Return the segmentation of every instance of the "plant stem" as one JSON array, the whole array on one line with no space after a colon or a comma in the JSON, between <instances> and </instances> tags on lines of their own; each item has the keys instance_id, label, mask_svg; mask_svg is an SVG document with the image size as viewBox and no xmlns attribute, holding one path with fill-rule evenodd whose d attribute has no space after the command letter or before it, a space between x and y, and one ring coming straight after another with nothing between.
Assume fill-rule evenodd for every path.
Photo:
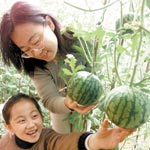
<instances>
[{"instance_id":1,"label":"plant stem","mask_svg":"<svg viewBox=\"0 0 150 150\"><path fill-rule=\"evenodd\" d=\"M137 51L136 58L135 59L135 63L134 67L133 72L130 83L130 86L132 86L136 72L138 62L140 53L141 46L142 46L143 32L144 31L140 30L140 37L138 46ZM141 14L141 26L143 26L144 20L144 16L143 18L144 12L144 8L145 0L142 1Z\"/></svg>"},{"instance_id":2,"label":"plant stem","mask_svg":"<svg viewBox=\"0 0 150 150\"><path fill-rule=\"evenodd\" d=\"M134 7L133 2L134 1L130 0L130 9L133 13L135 11Z\"/></svg>"},{"instance_id":3,"label":"plant stem","mask_svg":"<svg viewBox=\"0 0 150 150\"><path fill-rule=\"evenodd\" d=\"M119 0L117 0L113 2L104 6L104 7L91 10L90 8L89 10L78 7L71 4L66 1L64 1L64 3L70 6L83 11L88 12L92 12L101 10L106 9L106 8L111 6L117 2L121 1Z\"/></svg>"},{"instance_id":4,"label":"plant stem","mask_svg":"<svg viewBox=\"0 0 150 150\"><path fill-rule=\"evenodd\" d=\"M92 60L91 52L90 51L86 41L83 39L83 41L84 41L87 52L88 55L90 60Z\"/></svg>"},{"instance_id":5,"label":"plant stem","mask_svg":"<svg viewBox=\"0 0 150 150\"><path fill-rule=\"evenodd\" d=\"M116 49L116 45L115 44L114 55L114 61L115 71L119 81L119 84L122 85L122 82L118 71L118 67L120 55L119 53L117 57ZM120 12L121 16L119 17L121 18L120 21L120 26L123 27L123 15L122 4L123 6L122 1L120 1L120 9L121 7ZM124 42L124 41L121 37L121 40L119 37L119 45L121 45L122 46Z\"/></svg>"},{"instance_id":6,"label":"plant stem","mask_svg":"<svg viewBox=\"0 0 150 150\"><path fill-rule=\"evenodd\" d=\"M84 47L80 37L78 37L78 39L83 50L85 56L89 64L91 64L92 63L90 59L86 53L86 51Z\"/></svg>"},{"instance_id":7,"label":"plant stem","mask_svg":"<svg viewBox=\"0 0 150 150\"><path fill-rule=\"evenodd\" d=\"M146 71L144 72L148 72L149 70L150 62L148 62L146 66Z\"/></svg>"},{"instance_id":8,"label":"plant stem","mask_svg":"<svg viewBox=\"0 0 150 150\"><path fill-rule=\"evenodd\" d=\"M108 58L106 54L106 68L107 72L108 80L111 81L110 76L108 64Z\"/></svg>"},{"instance_id":9,"label":"plant stem","mask_svg":"<svg viewBox=\"0 0 150 150\"><path fill-rule=\"evenodd\" d=\"M98 47L99 41L98 37L96 36L94 40L93 49L94 49L93 62L92 69L92 73L96 74L95 67L96 60L97 56Z\"/></svg>"},{"instance_id":10,"label":"plant stem","mask_svg":"<svg viewBox=\"0 0 150 150\"><path fill-rule=\"evenodd\" d=\"M117 53L116 55L116 47L115 45L114 54L114 63L115 71L119 81L119 84L122 85L122 82L118 72L118 67L116 57Z\"/></svg>"},{"instance_id":11,"label":"plant stem","mask_svg":"<svg viewBox=\"0 0 150 150\"><path fill-rule=\"evenodd\" d=\"M134 146L134 148L135 150L137 146L136 143L138 143L139 135L138 133L136 136L136 142ZM139 133L140 129L139 127L137 132Z\"/></svg>"},{"instance_id":12,"label":"plant stem","mask_svg":"<svg viewBox=\"0 0 150 150\"><path fill-rule=\"evenodd\" d=\"M150 31L145 28L146 27L140 26L140 28L144 30L146 32L150 34Z\"/></svg>"}]
</instances>

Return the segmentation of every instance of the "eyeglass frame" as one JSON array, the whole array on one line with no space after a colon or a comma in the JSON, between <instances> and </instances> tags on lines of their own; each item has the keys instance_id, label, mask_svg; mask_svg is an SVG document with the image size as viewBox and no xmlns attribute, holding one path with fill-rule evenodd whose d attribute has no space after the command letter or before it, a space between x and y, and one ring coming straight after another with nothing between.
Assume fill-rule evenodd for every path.
<instances>
[{"instance_id":1,"label":"eyeglass frame","mask_svg":"<svg viewBox=\"0 0 150 150\"><path fill-rule=\"evenodd\" d=\"M45 23L43 23L43 32L42 39L43 47L41 48L29 48L31 49L27 50L29 52L30 50L33 55L34 51L40 51L44 49L45 48L44 43L44 33ZM26 59L31 58L33 57L31 56L30 56L26 53L24 51L21 55L21 58L26 58L24 59L28 58Z\"/></svg>"}]
</instances>

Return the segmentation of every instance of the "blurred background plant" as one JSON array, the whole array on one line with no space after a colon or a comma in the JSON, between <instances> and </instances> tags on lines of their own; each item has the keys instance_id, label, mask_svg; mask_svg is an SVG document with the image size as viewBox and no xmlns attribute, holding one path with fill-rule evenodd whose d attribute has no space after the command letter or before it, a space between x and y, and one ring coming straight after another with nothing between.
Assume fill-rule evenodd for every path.
<instances>
[{"instance_id":1,"label":"blurred background plant","mask_svg":"<svg viewBox=\"0 0 150 150\"><path fill-rule=\"evenodd\" d=\"M137 1L129 0L84 0L80 1L72 0L37 0L36 4L46 11L50 12L59 19L63 27L62 33L65 29L65 26L69 26L74 32L79 41L80 45L74 45L74 48L79 51L92 66L96 75L100 78L104 89L103 97L112 89L121 85L131 85L139 88L145 92L150 93L150 81L149 83L150 75L150 44L149 40L150 34L150 0L135 0ZM8 97L17 92L23 92L33 96L40 100L31 80L23 74L18 74L13 66L9 68L3 65L2 61L0 61L0 103L3 103ZM149 150L150 146L149 142L150 138L149 134L150 128L150 123L148 122L142 126L133 134L120 144L116 149L121 150ZM86 115L79 115L75 113L69 118L71 123L77 122L73 125L79 130L83 130L96 131L104 118L106 117L105 113L101 112L98 107ZM0 0L0 16L17 0ZM45 117L44 120L44 126L50 126L49 114L39 101ZM4 133L5 129L1 125L0 129L0 133ZM87 41L91 43L89 48L87 42ZM0 116L0 122L2 122L2 118ZM36 3L31 1L27 0L25 1ZM83 45L87 45L84 48Z\"/></svg>"}]
</instances>

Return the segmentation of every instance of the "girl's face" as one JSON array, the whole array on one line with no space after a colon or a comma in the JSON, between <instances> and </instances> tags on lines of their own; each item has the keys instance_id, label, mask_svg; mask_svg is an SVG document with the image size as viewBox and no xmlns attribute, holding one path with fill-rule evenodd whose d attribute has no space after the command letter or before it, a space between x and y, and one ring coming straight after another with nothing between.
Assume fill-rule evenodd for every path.
<instances>
[{"instance_id":1,"label":"girl's face","mask_svg":"<svg viewBox=\"0 0 150 150\"><path fill-rule=\"evenodd\" d=\"M42 60L49 61L53 60L55 58L57 51L58 46L58 42L56 36L53 31L54 31L54 27L55 28L53 23L52 21L48 23L43 23L43 25L39 24L31 23L26 23L18 25L15 26L14 30L11 35L11 38L14 43L19 47L24 54L21 56L25 58L27 55L27 58L31 58L30 57Z\"/></svg>"},{"instance_id":2,"label":"girl's face","mask_svg":"<svg viewBox=\"0 0 150 150\"><path fill-rule=\"evenodd\" d=\"M13 105L10 112L10 123L7 125L6 126L7 129L13 133L19 138L23 140L28 142L33 143L37 142L40 136L42 129L42 118L38 110L32 102L28 100L22 98L22 100Z\"/></svg>"}]
</instances>

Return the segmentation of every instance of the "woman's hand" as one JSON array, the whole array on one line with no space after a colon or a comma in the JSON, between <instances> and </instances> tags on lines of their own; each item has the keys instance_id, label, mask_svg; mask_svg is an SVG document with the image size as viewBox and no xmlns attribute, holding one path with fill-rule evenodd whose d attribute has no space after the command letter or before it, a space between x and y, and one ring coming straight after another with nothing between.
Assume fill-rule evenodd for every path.
<instances>
[{"instance_id":1,"label":"woman's hand","mask_svg":"<svg viewBox=\"0 0 150 150\"><path fill-rule=\"evenodd\" d=\"M93 150L104 149L112 149L114 148L121 142L129 135L135 131L135 129L125 129L117 127L118 128L108 128L108 120L104 120L103 124L102 125L102 126L97 133L90 135L88 142L88 146Z\"/></svg>"},{"instance_id":2,"label":"woman's hand","mask_svg":"<svg viewBox=\"0 0 150 150\"><path fill-rule=\"evenodd\" d=\"M80 105L75 101L74 101L69 97L67 96L64 101L64 104L71 110L73 110L81 114L85 114L92 109L97 105L97 103L91 104L93 105L84 106Z\"/></svg>"}]
</instances>

